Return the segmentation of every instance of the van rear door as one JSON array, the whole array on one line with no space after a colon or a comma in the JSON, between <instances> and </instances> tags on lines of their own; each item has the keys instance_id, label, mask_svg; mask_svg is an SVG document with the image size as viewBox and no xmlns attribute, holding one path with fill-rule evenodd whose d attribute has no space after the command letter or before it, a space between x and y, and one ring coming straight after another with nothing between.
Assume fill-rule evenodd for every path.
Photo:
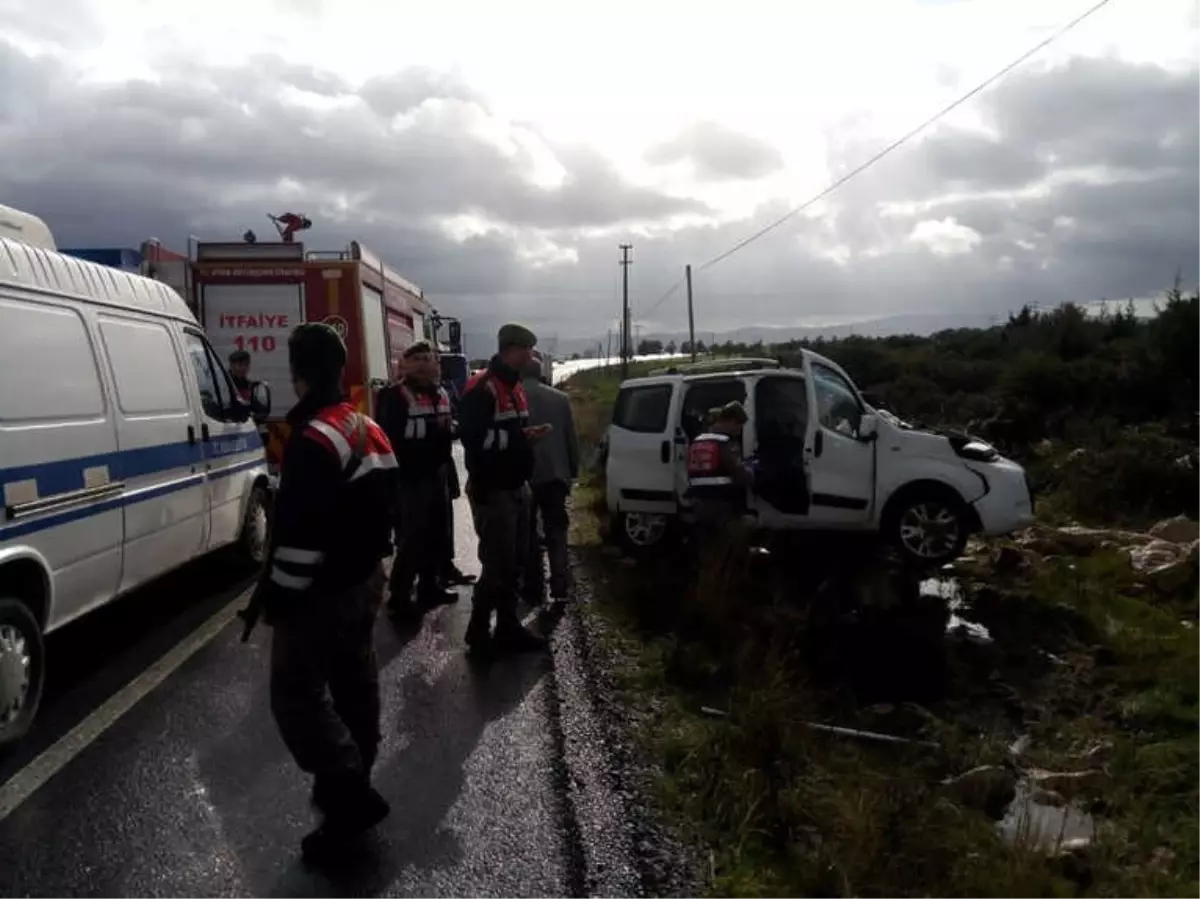
<instances>
[{"instance_id":1,"label":"van rear door","mask_svg":"<svg viewBox=\"0 0 1200 899\"><path fill-rule=\"evenodd\" d=\"M708 414L712 409L722 407L733 401L745 404L747 395L745 380L737 376L715 378L707 377L685 383L683 387L683 399L675 419L675 484L678 497L683 498L689 485L687 471L687 445L704 430Z\"/></svg>"},{"instance_id":2,"label":"van rear door","mask_svg":"<svg viewBox=\"0 0 1200 899\"><path fill-rule=\"evenodd\" d=\"M95 344L79 308L69 303L19 297L3 288L0 311L0 433L0 557L34 552L45 560L54 583L54 605L48 611L47 630L109 599L119 586L122 558L121 488L113 405L104 390Z\"/></svg>"},{"instance_id":3,"label":"van rear door","mask_svg":"<svg viewBox=\"0 0 1200 899\"><path fill-rule=\"evenodd\" d=\"M671 413L677 382L630 384L621 388L614 407L612 424L609 430L607 476L610 487L610 494L614 494L620 511L674 514L676 510L674 431Z\"/></svg>"}]
</instances>

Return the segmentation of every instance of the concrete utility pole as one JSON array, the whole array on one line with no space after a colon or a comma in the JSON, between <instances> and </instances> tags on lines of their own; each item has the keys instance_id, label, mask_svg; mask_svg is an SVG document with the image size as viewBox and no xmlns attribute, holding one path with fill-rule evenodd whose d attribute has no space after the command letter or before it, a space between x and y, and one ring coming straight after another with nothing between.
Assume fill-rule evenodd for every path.
<instances>
[{"instance_id":1,"label":"concrete utility pole","mask_svg":"<svg viewBox=\"0 0 1200 899\"><path fill-rule=\"evenodd\" d=\"M629 283L629 266L633 263L628 257L633 245L623 244L618 246L622 254L621 262L623 276L622 301L621 375L623 380L628 377L628 366L630 357L632 353L630 345L631 336L630 331L630 315L628 291Z\"/></svg>"},{"instance_id":2,"label":"concrete utility pole","mask_svg":"<svg viewBox=\"0 0 1200 899\"><path fill-rule=\"evenodd\" d=\"M686 264L685 269L689 330L689 338L691 353L691 360L694 364L697 360L697 355L694 323L693 300L692 275L691 264Z\"/></svg>"}]
</instances>

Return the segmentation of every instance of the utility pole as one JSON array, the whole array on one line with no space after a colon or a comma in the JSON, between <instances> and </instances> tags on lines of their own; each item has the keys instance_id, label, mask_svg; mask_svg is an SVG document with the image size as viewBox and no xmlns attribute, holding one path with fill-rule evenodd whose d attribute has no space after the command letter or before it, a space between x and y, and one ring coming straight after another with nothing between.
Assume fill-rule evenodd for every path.
<instances>
[{"instance_id":1,"label":"utility pole","mask_svg":"<svg viewBox=\"0 0 1200 899\"><path fill-rule=\"evenodd\" d=\"M621 262L623 276L622 297L622 312L621 375L623 380L628 377L628 365L631 352L630 345L630 315L628 289L629 285L629 268L631 262L629 255L633 245L623 244L618 246L622 254Z\"/></svg>"},{"instance_id":2,"label":"utility pole","mask_svg":"<svg viewBox=\"0 0 1200 899\"><path fill-rule=\"evenodd\" d=\"M606 348L604 352L605 366L608 366L612 357L612 330L610 327L607 332L607 341Z\"/></svg>"},{"instance_id":3,"label":"utility pole","mask_svg":"<svg viewBox=\"0 0 1200 899\"><path fill-rule=\"evenodd\" d=\"M694 364L697 360L697 355L694 322L692 278L692 273L691 264L686 264L685 269L689 330L689 340L691 352L691 360Z\"/></svg>"}]
</instances>

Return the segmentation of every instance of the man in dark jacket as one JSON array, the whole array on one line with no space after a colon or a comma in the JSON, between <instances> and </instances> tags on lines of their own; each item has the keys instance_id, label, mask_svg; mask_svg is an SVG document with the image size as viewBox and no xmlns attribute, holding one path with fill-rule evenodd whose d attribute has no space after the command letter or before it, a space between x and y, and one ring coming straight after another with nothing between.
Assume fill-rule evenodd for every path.
<instances>
[{"instance_id":1,"label":"man in dark jacket","mask_svg":"<svg viewBox=\"0 0 1200 899\"><path fill-rule=\"evenodd\" d=\"M492 649L517 651L542 648L546 641L523 628L516 611L520 578L529 548L530 476L534 465L531 443L550 431L549 426L528 427L528 401L519 379L536 343L536 336L524 326L509 323L498 331L498 354L492 358L487 369L471 377L460 404L459 427L468 473L467 492L478 537L482 574L474 589L472 613L465 640L472 651L479 652ZM497 615L493 638L491 616Z\"/></svg>"},{"instance_id":2,"label":"man in dark jacket","mask_svg":"<svg viewBox=\"0 0 1200 899\"><path fill-rule=\"evenodd\" d=\"M524 370L522 382L528 397L531 425L549 424L553 429L534 446L534 464L531 479L532 504L530 557L523 573L522 591L527 602L536 606L544 601L546 584L543 560L543 541L550 568L549 591L552 600L565 600L569 592L570 570L568 551L569 519L566 504L579 471L579 449L570 402L566 394L543 382L541 360L534 355Z\"/></svg>"},{"instance_id":3,"label":"man in dark jacket","mask_svg":"<svg viewBox=\"0 0 1200 899\"><path fill-rule=\"evenodd\" d=\"M404 377L380 392L379 403L380 422L394 448L399 466L396 531L397 551L390 578L389 614L395 619L412 622L423 610L457 601L457 594L441 585L440 577L447 534L445 519L448 499L447 466L452 464L451 447L453 436L449 397L437 381L438 365L430 343L423 341L411 345L404 353ZM418 591L416 604L411 596L415 582Z\"/></svg>"},{"instance_id":4,"label":"man in dark jacket","mask_svg":"<svg viewBox=\"0 0 1200 899\"><path fill-rule=\"evenodd\" d=\"M228 356L230 375L240 399L250 406L253 419L256 423L259 434L265 446L269 438L266 421L271 409L260 400L258 387L262 382L250 379L249 374L251 363L250 353L244 350L236 350Z\"/></svg>"},{"instance_id":5,"label":"man in dark jacket","mask_svg":"<svg viewBox=\"0 0 1200 899\"><path fill-rule=\"evenodd\" d=\"M271 549L258 590L261 606L273 630L270 673L271 708L282 737L301 769L314 776L312 802L324 816L321 826L301 842L306 857L321 857L338 848L345 839L369 828L388 815L388 804L369 784L380 738L378 676L372 636L383 588L381 561L390 553L391 503L397 464L386 436L375 423L343 402L339 383L347 353L339 335L325 324L301 324L289 340L289 356L298 402L286 417L293 430L282 454Z\"/></svg>"}]
</instances>

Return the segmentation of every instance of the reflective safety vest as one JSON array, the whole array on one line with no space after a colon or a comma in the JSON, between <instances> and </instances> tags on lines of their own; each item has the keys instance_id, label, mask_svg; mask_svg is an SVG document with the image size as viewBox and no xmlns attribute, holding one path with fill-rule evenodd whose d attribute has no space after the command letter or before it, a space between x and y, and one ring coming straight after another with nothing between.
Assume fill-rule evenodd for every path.
<instances>
[{"instance_id":1,"label":"reflective safety vest","mask_svg":"<svg viewBox=\"0 0 1200 899\"><path fill-rule=\"evenodd\" d=\"M504 451L510 446L510 432L514 429L522 429L528 425L529 409L527 394L519 380L511 387L485 369L473 376L468 382L465 393L477 388L489 390L495 400L492 424L483 442L483 450L488 451Z\"/></svg>"},{"instance_id":2,"label":"reflective safety vest","mask_svg":"<svg viewBox=\"0 0 1200 899\"><path fill-rule=\"evenodd\" d=\"M688 494L700 498L730 498L742 495L742 489L734 480L731 472L724 470L721 452L723 446L730 443L730 437L724 434L708 432L700 434L689 445L687 453Z\"/></svg>"},{"instance_id":3,"label":"reflective safety vest","mask_svg":"<svg viewBox=\"0 0 1200 899\"><path fill-rule=\"evenodd\" d=\"M240 386L234 383L235 389L242 401L253 408L253 393L254 389L260 382L252 381L248 381L245 386ZM253 418L255 418L256 428L261 437L266 438L269 434L269 429L265 421L260 421L256 412Z\"/></svg>"},{"instance_id":4,"label":"reflective safety vest","mask_svg":"<svg viewBox=\"0 0 1200 899\"><path fill-rule=\"evenodd\" d=\"M407 407L407 420L402 440L423 440L434 435L438 426L444 429L449 429L451 422L451 407L449 397L445 389L439 386L435 395L410 389L403 381L397 385L400 394Z\"/></svg>"},{"instance_id":5,"label":"reflective safety vest","mask_svg":"<svg viewBox=\"0 0 1200 899\"><path fill-rule=\"evenodd\" d=\"M303 437L315 440L338 458L348 481L354 481L373 471L397 468L397 462L391 445L386 435L376 422L344 402L322 408L310 421L303 433Z\"/></svg>"}]
</instances>

